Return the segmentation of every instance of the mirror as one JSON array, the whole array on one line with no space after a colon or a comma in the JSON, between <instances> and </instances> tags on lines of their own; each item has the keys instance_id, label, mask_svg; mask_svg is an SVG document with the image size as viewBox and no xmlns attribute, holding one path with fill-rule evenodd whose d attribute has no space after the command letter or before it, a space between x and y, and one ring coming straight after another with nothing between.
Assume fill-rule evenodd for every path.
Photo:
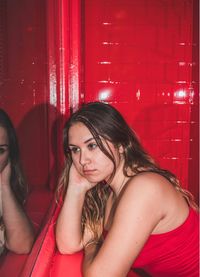
<instances>
[{"instance_id":1,"label":"mirror","mask_svg":"<svg viewBox=\"0 0 200 277\"><path fill-rule=\"evenodd\" d=\"M21 162L26 182L28 186L28 194L25 205L25 209L35 228L36 236L40 231L41 224L50 205L61 168L63 159L62 148L62 144L60 138L62 135L62 120L59 112L54 105L55 101L54 96L55 91L50 90L50 84L48 67L49 59L47 45L47 30L46 1L31 1L1 0L0 5L0 92L0 107L6 111L11 119L16 130L20 148ZM0 275L5 276L4 271L9 270L9 276L17 276L26 260L26 255L18 255L17 259L14 253L8 252L0 256L0 265L1 271ZM55 84L51 85L56 89Z\"/></svg>"}]
</instances>

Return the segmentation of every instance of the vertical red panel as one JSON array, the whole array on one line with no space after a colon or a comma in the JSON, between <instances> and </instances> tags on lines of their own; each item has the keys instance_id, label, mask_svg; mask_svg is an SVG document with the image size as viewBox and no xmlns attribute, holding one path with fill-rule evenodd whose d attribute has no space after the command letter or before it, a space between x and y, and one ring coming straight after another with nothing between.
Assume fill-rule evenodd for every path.
<instances>
[{"instance_id":1,"label":"vertical red panel","mask_svg":"<svg viewBox=\"0 0 200 277\"><path fill-rule=\"evenodd\" d=\"M81 82L80 78L81 64L81 48L80 44L81 32L81 0L64 0L58 1L52 0L47 2L47 39L48 61L48 80L49 102L54 108L54 112L49 111L49 122L54 122L53 131L53 144L49 147L51 169L52 167L54 171L49 180L50 187L55 188L57 181L56 177L58 177L61 171L63 164L62 134L64 122L65 122L71 111L75 110L81 102ZM52 137L52 130L50 127L49 132L49 136Z\"/></svg>"},{"instance_id":2,"label":"vertical red panel","mask_svg":"<svg viewBox=\"0 0 200 277\"><path fill-rule=\"evenodd\" d=\"M81 23L82 23L81 19L82 10L80 10L84 7L81 5L81 0L71 0L70 3L70 9L69 18L70 32L69 45L70 49L69 68L69 96L70 106L73 111L75 111L83 101L84 99L83 87L82 80L82 74L81 70L83 54L81 47L84 45L82 44L81 43L81 34L82 28Z\"/></svg>"},{"instance_id":3,"label":"vertical red panel","mask_svg":"<svg viewBox=\"0 0 200 277\"><path fill-rule=\"evenodd\" d=\"M49 204L50 196L49 189L54 190L57 184L57 180L63 163L62 136L63 125L70 112L78 107L80 101L80 59L81 1L75 0L41 0L19 1L4 0L0 5L0 14L5 15L4 24L0 24L0 28L5 34L2 38L9 36L9 47L8 52L9 62L4 59L0 71L0 104L11 116L16 126L19 125L18 132L21 144L22 158L32 191L27 204L29 214L34 223L39 225L43 216ZM1 276L16 274L21 276L24 260L17 256L8 253L1 264ZM29 256L28 271L25 275L32 275L34 266L37 258L34 254ZM5 39L0 41L0 50L5 48ZM36 252L40 250L41 245L36 245ZM7 75L4 64L10 69ZM6 19L8 23L8 32L6 26ZM0 57L4 56L0 51ZM8 7L3 4L7 3ZM5 13L5 8L8 14Z\"/></svg>"},{"instance_id":4,"label":"vertical red panel","mask_svg":"<svg viewBox=\"0 0 200 277\"><path fill-rule=\"evenodd\" d=\"M192 51L192 79L194 98L193 105L191 105L190 132L190 148L189 171L189 188L193 193L196 197L197 202L199 199L199 185L198 187L199 181L199 0L193 0L193 28Z\"/></svg>"},{"instance_id":5,"label":"vertical red panel","mask_svg":"<svg viewBox=\"0 0 200 277\"><path fill-rule=\"evenodd\" d=\"M46 58L46 42L45 1L17 1L5 0L5 14L4 12L5 23L4 29L7 47L6 56L6 70L0 84L0 106L8 112L13 121L17 131L21 148L22 161L29 186L46 186L49 172L48 161L48 145L49 143L47 134L48 130L47 117L47 94L46 87L47 83Z\"/></svg>"},{"instance_id":6,"label":"vertical red panel","mask_svg":"<svg viewBox=\"0 0 200 277\"><path fill-rule=\"evenodd\" d=\"M65 5L65 10L63 7L63 3L68 4L68 1L58 1L52 0L50 1L46 1L47 25L47 56L48 64L47 62L48 72L48 100L51 106L54 107L54 110L49 110L48 117L50 123L49 128L49 138L51 138L51 143L49 147L49 151L50 157L49 161L52 174L50 174L49 183L50 187L53 189L56 187L63 162L62 139L63 117L69 113L68 90L68 80L67 76L68 74L69 52L69 47L66 42L69 36L68 25L68 9Z\"/></svg>"}]
</instances>

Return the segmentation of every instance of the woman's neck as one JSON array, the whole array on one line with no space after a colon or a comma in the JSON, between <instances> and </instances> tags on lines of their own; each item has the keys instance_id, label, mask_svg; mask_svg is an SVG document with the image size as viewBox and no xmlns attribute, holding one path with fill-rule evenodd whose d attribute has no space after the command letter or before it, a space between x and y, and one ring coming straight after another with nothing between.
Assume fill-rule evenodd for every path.
<instances>
[{"instance_id":1,"label":"woman's neck","mask_svg":"<svg viewBox=\"0 0 200 277\"><path fill-rule=\"evenodd\" d=\"M127 177L124 173L124 163L121 163L118 167L112 181L111 180L110 186L112 189L116 197L118 197L118 196L126 183L130 178L131 177Z\"/></svg>"}]
</instances>

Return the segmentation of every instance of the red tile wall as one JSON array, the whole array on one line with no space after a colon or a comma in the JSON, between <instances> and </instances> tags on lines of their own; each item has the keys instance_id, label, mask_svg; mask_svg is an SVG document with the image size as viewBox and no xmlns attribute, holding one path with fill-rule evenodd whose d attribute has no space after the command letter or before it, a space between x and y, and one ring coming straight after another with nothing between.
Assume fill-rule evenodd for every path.
<instances>
[{"instance_id":1,"label":"red tile wall","mask_svg":"<svg viewBox=\"0 0 200 277\"><path fill-rule=\"evenodd\" d=\"M104 100L116 106L124 115L132 127L136 130L144 145L162 166L174 172L180 179L184 187L189 188L197 197L198 191L198 47L198 0L165 0L161 1L153 0L82 0L82 25L78 26L80 20L76 21L74 15L79 16L76 9L80 1L73 1L69 9L69 1L30 1L2 0L0 9L5 9L4 17L4 40L7 44L3 62L0 71L0 104L10 115L17 129L21 147L24 167L30 184L39 185L48 184L52 173L55 168L60 168L59 162L62 150L58 149L61 137L61 127L52 132L55 118L62 112L66 117L69 112L69 104L77 106L72 101L75 96L76 101L83 101ZM76 90L79 86L80 77L78 39L80 28L83 38L81 47L83 63L81 70L83 89L78 94Z\"/></svg>"},{"instance_id":2,"label":"red tile wall","mask_svg":"<svg viewBox=\"0 0 200 277\"><path fill-rule=\"evenodd\" d=\"M26 1L6 0L4 8L5 19L4 26L4 32L6 40L6 71L0 83L0 106L5 109L10 116L17 130L19 139L24 170L29 184L36 185L43 185L47 183L48 167L48 142L47 135L48 131L47 120L47 73L46 41L46 32L45 1Z\"/></svg>"},{"instance_id":3,"label":"red tile wall","mask_svg":"<svg viewBox=\"0 0 200 277\"><path fill-rule=\"evenodd\" d=\"M197 197L198 187L198 158L196 154L198 150L198 51L198 24L194 23L198 21L198 14L197 1L187 0L166 0L162 1L152 0L103 0L99 1L84 0L84 27L85 39L84 43L85 75L85 101L103 100L116 106L122 113L138 134L146 148L163 167L169 169L177 175L185 188L189 188Z\"/></svg>"}]
</instances>

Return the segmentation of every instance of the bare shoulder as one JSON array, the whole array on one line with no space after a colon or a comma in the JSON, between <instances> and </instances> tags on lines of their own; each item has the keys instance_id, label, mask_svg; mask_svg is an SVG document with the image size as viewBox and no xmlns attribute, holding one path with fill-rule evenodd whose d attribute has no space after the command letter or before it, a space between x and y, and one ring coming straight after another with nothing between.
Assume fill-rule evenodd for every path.
<instances>
[{"instance_id":1,"label":"bare shoulder","mask_svg":"<svg viewBox=\"0 0 200 277\"><path fill-rule=\"evenodd\" d=\"M177 211L187 209L187 204L182 196L166 178L159 174L150 172L145 172L134 176L135 177L131 177L124 188L123 192L121 195L120 201L121 206L125 205L129 206L132 210L139 208L140 209L147 209L148 212L156 213L159 212L160 219L166 216L178 214Z\"/></svg>"},{"instance_id":2,"label":"bare shoulder","mask_svg":"<svg viewBox=\"0 0 200 277\"><path fill-rule=\"evenodd\" d=\"M144 172L130 178L124 187L119 199L119 207L129 209L133 211L137 211L137 209L140 214L140 211L144 209L147 214L150 212L155 214L159 214L157 218L162 218L169 214L169 210L176 206L178 202L176 201L180 201L178 194L179 194L171 183L164 177L156 173Z\"/></svg>"},{"instance_id":3,"label":"bare shoulder","mask_svg":"<svg viewBox=\"0 0 200 277\"><path fill-rule=\"evenodd\" d=\"M151 172L144 172L130 178L130 179L127 183L126 190L130 192L133 191L133 192L149 194L150 193L156 193L156 195L161 195L169 190L169 191L174 190L174 189L172 185L166 178L159 174Z\"/></svg>"},{"instance_id":4,"label":"bare shoulder","mask_svg":"<svg viewBox=\"0 0 200 277\"><path fill-rule=\"evenodd\" d=\"M119 210L122 209L131 210L135 213L137 210L139 213L143 210L145 213L149 213L150 211L155 214L159 211L159 218L165 214L166 208L167 203L169 203L169 199L171 199L174 192L175 191L171 183L164 177L156 173L145 172L134 176L129 179L123 189L119 198L118 203Z\"/></svg>"},{"instance_id":5,"label":"bare shoulder","mask_svg":"<svg viewBox=\"0 0 200 277\"><path fill-rule=\"evenodd\" d=\"M170 202L169 200L174 192L170 192L170 186L174 190L172 186L167 179L158 174L154 173L144 172L146 173L141 173L129 179L121 192L121 195L119 196L114 217L114 226L119 226L116 224L123 222L124 227L126 224L131 229L133 233L140 232L142 228L144 234L148 236L151 233L155 230L161 221L165 218L167 214L167 210ZM137 229L137 226L140 226L140 230Z\"/></svg>"},{"instance_id":6,"label":"bare shoulder","mask_svg":"<svg viewBox=\"0 0 200 277\"><path fill-rule=\"evenodd\" d=\"M153 172L142 172L132 177L131 180L136 182L136 180L139 181L146 181L155 183L156 182L170 182L167 179L160 174Z\"/></svg>"}]
</instances>

